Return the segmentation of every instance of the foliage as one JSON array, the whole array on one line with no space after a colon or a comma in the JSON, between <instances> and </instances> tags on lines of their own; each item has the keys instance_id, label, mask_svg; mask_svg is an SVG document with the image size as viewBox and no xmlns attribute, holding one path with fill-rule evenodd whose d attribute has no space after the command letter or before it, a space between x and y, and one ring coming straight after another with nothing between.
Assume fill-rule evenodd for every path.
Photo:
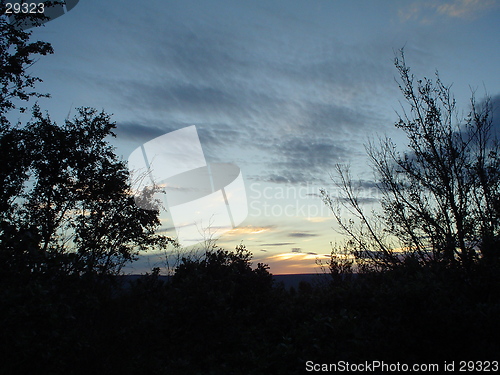
<instances>
[{"instance_id":1,"label":"foliage","mask_svg":"<svg viewBox=\"0 0 500 375\"><path fill-rule=\"evenodd\" d=\"M142 210L136 205L130 190L126 165L114 153L106 138L114 135L112 131L115 126L106 113L87 108L80 108L73 120L67 120L64 126L57 126L35 106L32 121L23 128L12 131L20 142L15 146L24 151L19 157L23 160L6 173L3 203L7 208L3 215L1 236L3 267L30 272L47 272L52 268L68 273L96 273L105 274L118 272L125 261L131 261L138 250L146 250L156 245L166 245L169 239L154 234L155 228L159 225L158 212ZM21 177L10 181L8 177L20 172ZM12 150L6 150L5 154L12 155Z\"/></svg>"},{"instance_id":2,"label":"foliage","mask_svg":"<svg viewBox=\"0 0 500 375\"><path fill-rule=\"evenodd\" d=\"M345 220L339 209L339 203L323 191L324 200L330 207L342 229L350 238L348 245L351 254L360 264L373 269L387 269L406 262L425 264L435 263L469 270L479 261L496 262L500 254L498 249L500 234L500 169L499 144L493 133L491 115L492 109L488 98L480 106L472 94L470 111L464 119L460 118L449 87L443 84L436 73L436 82L426 78L419 80L415 79L406 64L403 51L394 61L401 80L399 86L409 108L403 112L395 126L404 132L409 142L409 151L398 152L396 146L389 137L380 139L378 145L371 141L367 146L367 151L373 166L381 196L382 211L371 218L363 211L347 167L338 166L337 171L340 178L339 186L344 195L341 202L358 220L359 226L352 219Z\"/></svg>"},{"instance_id":3,"label":"foliage","mask_svg":"<svg viewBox=\"0 0 500 375\"><path fill-rule=\"evenodd\" d=\"M239 245L233 252L215 247L207 250L201 259L190 259L184 258L181 263L176 269L172 279L173 285L189 293L194 293L200 298L210 298L209 296L222 291L224 296L232 296L229 301L222 301L226 303L230 303L235 306L244 307L251 301L253 296L263 291L270 289L273 283L272 275L268 271L269 267L259 262L255 269L251 269L251 254L243 245Z\"/></svg>"},{"instance_id":4,"label":"foliage","mask_svg":"<svg viewBox=\"0 0 500 375\"><path fill-rule=\"evenodd\" d=\"M35 63L35 56L40 55L45 55L54 53L52 47L49 43L41 41L31 42L29 40L31 32L27 32L17 27L16 23L10 23L6 17L0 17L0 65L2 68L0 71L0 131L3 131L9 124L5 115L7 112L16 108L15 100L27 101L32 97L38 97L49 96L46 94L42 94L32 91L36 83L43 81L38 77L32 76L27 70ZM15 17L33 17L33 15L23 15L21 14ZM2 3L2 15L3 13L3 1ZM38 16L43 18L43 14ZM20 109L24 112L24 107Z\"/></svg>"},{"instance_id":5,"label":"foliage","mask_svg":"<svg viewBox=\"0 0 500 375\"><path fill-rule=\"evenodd\" d=\"M101 373L202 374L304 374L305 362L328 363L347 361L354 363L375 360L391 363L441 363L453 360L498 360L500 326L498 322L500 287L498 268L481 265L466 280L460 271L449 269L438 274L429 268L412 269L402 266L385 273L367 273L341 283L301 286L294 293L276 285L268 285L269 274L258 274L245 267L244 274L253 275L254 285L264 284L269 287L252 289L236 264L249 264L244 253L213 250L213 259L190 264L191 269L201 269L202 277L185 270L170 279L153 272L128 286L117 289L101 286L94 290L81 278L66 278L65 283L51 286L21 283L0 292L0 303L16 307L0 311L0 333L4 339L0 346L8 361L0 362L0 373L69 373L78 374Z\"/></svg>"},{"instance_id":6,"label":"foliage","mask_svg":"<svg viewBox=\"0 0 500 375\"><path fill-rule=\"evenodd\" d=\"M45 55L53 52L49 42L30 42L30 33L22 30L18 23L31 15L22 15L11 25L4 16L0 18L0 122L0 154L2 161L0 168L0 266L3 278L9 275L62 274L111 274L119 272L125 262L133 260L137 251L166 245L172 241L167 237L156 235L154 231L159 224L158 211L140 209L135 203L130 190L129 175L125 163L116 156L107 138L114 136L115 125L107 114L90 108L79 108L76 116L61 126L53 123L48 115L44 115L37 103L33 108L32 119L29 123L12 125L6 115L16 109L16 101L45 96L30 90L42 79L27 73L37 55ZM23 113L25 108L18 108Z\"/></svg>"}]
</instances>

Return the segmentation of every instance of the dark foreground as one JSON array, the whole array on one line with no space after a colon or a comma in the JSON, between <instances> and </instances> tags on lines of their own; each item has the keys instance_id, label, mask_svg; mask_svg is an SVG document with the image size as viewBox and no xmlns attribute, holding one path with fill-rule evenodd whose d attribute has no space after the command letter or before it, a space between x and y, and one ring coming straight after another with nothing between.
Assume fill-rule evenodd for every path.
<instances>
[{"instance_id":1,"label":"dark foreground","mask_svg":"<svg viewBox=\"0 0 500 375\"><path fill-rule=\"evenodd\" d=\"M154 273L136 280L127 288L120 287L117 277L49 277L5 279L1 294L0 330L1 344L0 374L299 374L327 368L318 364L364 364L379 361L389 364L439 364L441 373L445 364L454 363L457 373L460 361L496 361L500 360L500 278L497 266L480 267L467 274L454 270L401 269L382 274L371 274L320 283L302 281L297 287L287 288L274 280L264 267L252 269L244 262L233 261L203 264L189 263L178 269L176 275L166 282ZM493 362L489 365L491 373L495 368Z\"/></svg>"}]
</instances>

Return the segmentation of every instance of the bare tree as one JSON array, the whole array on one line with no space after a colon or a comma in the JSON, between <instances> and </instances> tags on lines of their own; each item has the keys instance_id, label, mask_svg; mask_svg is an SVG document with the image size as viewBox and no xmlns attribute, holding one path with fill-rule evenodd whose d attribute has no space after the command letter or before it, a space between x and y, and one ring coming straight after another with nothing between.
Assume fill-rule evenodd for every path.
<instances>
[{"instance_id":1,"label":"bare tree","mask_svg":"<svg viewBox=\"0 0 500 375\"><path fill-rule=\"evenodd\" d=\"M326 191L322 191L325 203L329 205L343 232L349 236L349 248L352 256L360 262L367 260L374 267L386 268L405 262L436 263L468 269L479 259L489 260L498 259L500 199L500 175L499 144L492 131L492 110L489 98L478 105L472 92L470 112L461 119L449 86L445 86L436 72L436 81L426 78L417 81L406 64L403 49L395 59L395 64L400 76L399 87L408 106L403 106L396 127L404 132L409 142L407 151L400 152L390 137L380 138L377 144L371 140L365 148L371 161L381 195L381 212L368 217L360 205L348 168L337 166L337 173L339 177L338 186L343 194L340 200L333 199ZM340 210L343 205L358 221L344 219Z\"/></svg>"}]
</instances>

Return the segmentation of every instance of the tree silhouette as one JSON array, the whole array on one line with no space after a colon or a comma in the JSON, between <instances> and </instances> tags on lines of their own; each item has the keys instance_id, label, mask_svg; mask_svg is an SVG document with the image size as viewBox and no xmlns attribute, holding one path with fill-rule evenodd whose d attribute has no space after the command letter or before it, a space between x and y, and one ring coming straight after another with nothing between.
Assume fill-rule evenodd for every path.
<instances>
[{"instance_id":1,"label":"tree silhouette","mask_svg":"<svg viewBox=\"0 0 500 375\"><path fill-rule=\"evenodd\" d=\"M16 101L45 96L28 90L34 88L35 83L42 80L29 74L27 70L34 62L34 56L52 53L52 49L47 42L29 42L30 33L18 29L0 17L0 62L2 66L0 73L0 154L2 161L0 168L0 267L4 271L18 273L35 273L62 272L66 274L113 274L118 272L126 261L132 260L139 250L143 250L172 242L169 238L155 234L155 228L159 225L158 212L142 210L135 203L130 187L128 170L124 162L117 157L107 138L113 135L115 125L106 113L87 108L79 108L76 116L61 126L53 123L48 115L43 114L38 105L33 106L32 119L27 125L11 125L5 114L16 109Z\"/></svg>"},{"instance_id":2,"label":"tree silhouette","mask_svg":"<svg viewBox=\"0 0 500 375\"><path fill-rule=\"evenodd\" d=\"M20 29L15 22L10 23L6 17L0 17L0 65L3 69L0 69L0 131L2 131L10 125L5 115L7 112L16 108L16 100L26 101L33 97L38 97L49 96L46 94L42 94L32 91L36 83L42 81L39 77L35 77L28 73L27 69L35 63L35 56L42 55L52 54L53 50L50 43L41 41L30 42L30 38L31 32L27 32ZM43 19L43 14L23 14L21 13L14 16L19 19L17 22L21 22L23 18L29 18L36 23L37 18ZM0 7L2 15L4 12L4 3L2 2ZM26 110L21 107L21 111Z\"/></svg>"},{"instance_id":3,"label":"tree silhouette","mask_svg":"<svg viewBox=\"0 0 500 375\"><path fill-rule=\"evenodd\" d=\"M351 220L344 220L339 210L339 203L323 191L324 200L331 208L340 226L351 237L348 243L349 253L364 265L386 268L405 262L427 264L436 263L470 269L479 259L490 261L499 257L498 249L500 229L500 163L499 144L492 131L492 110L489 99L478 105L473 94L471 100L471 109L465 118L461 119L449 87L443 84L436 72L436 80L426 79L418 80L411 74L402 49L394 61L400 77L399 86L407 105L395 126L404 132L409 142L409 151L398 152L396 146L389 137L380 139L378 145L371 141L366 148L374 170L381 195L382 213L368 219L362 208L347 167L337 166L340 187L344 198L340 203L346 207L359 219L359 227Z\"/></svg>"},{"instance_id":4,"label":"tree silhouette","mask_svg":"<svg viewBox=\"0 0 500 375\"><path fill-rule=\"evenodd\" d=\"M16 187L17 196L9 202L4 198L5 204L11 204L3 216L3 230L0 237L4 261L2 266L17 269L24 268L32 272L45 272L54 267L67 273L116 273L126 261L132 260L137 250L166 244L169 240L165 237L155 235L154 230L159 225L158 212L143 210L136 205L130 190L127 166L114 153L106 138L114 135L112 131L115 126L106 113L81 107L73 120L67 120L64 126L57 126L35 106L32 121L22 129L16 130L21 144L18 148L24 151L18 164L24 168L22 172L22 185ZM2 149L2 153L11 151Z\"/></svg>"},{"instance_id":5,"label":"tree silhouette","mask_svg":"<svg viewBox=\"0 0 500 375\"><path fill-rule=\"evenodd\" d=\"M251 259L253 255L242 245L237 246L235 251L229 251L218 248L214 245L211 249L207 249L204 255L197 259L183 258L180 264L178 265L172 278L172 282L174 286L178 286L182 285L187 290L191 290L201 294L206 294L210 291L223 291L223 294L230 296L233 303L245 303L242 301L248 301L254 295L265 292L271 289L273 282L272 274L268 272L269 267L266 264L258 263L256 268L252 269Z\"/></svg>"}]
</instances>

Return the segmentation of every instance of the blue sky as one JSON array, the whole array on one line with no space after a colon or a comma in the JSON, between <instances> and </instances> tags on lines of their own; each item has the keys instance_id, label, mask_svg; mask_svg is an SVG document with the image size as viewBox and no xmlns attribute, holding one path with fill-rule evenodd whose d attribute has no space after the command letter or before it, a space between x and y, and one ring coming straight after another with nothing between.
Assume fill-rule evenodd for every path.
<instances>
[{"instance_id":1,"label":"blue sky","mask_svg":"<svg viewBox=\"0 0 500 375\"><path fill-rule=\"evenodd\" d=\"M367 197L376 197L364 145L370 137L387 134L404 146L404 140L394 127L401 98L395 81L394 52L404 46L408 63L416 75L431 77L437 68L445 84L451 84L459 106L466 111L472 88L480 99L487 92L498 104L500 96L500 2L492 0L400 1L177 1L81 0L74 10L33 31L33 37L52 42L55 55L43 58L31 69L45 81L38 89L51 93L53 98L40 101L41 106L49 111L54 120L62 122L74 106L89 106L107 110L118 124L115 145L125 160L136 147L160 135L196 124L206 161L232 163L240 167L245 183L248 202L248 217L234 230L226 233L216 240L221 247L232 248L242 242L253 252L255 262L267 262L275 274L315 272L315 259L330 253L330 242L341 241L333 219L319 197L319 188L333 189L330 177L336 163L350 163L355 177L364 181ZM142 257L129 272L140 272L157 263L158 256ZM167 217L163 225L175 236Z\"/></svg>"}]
</instances>

